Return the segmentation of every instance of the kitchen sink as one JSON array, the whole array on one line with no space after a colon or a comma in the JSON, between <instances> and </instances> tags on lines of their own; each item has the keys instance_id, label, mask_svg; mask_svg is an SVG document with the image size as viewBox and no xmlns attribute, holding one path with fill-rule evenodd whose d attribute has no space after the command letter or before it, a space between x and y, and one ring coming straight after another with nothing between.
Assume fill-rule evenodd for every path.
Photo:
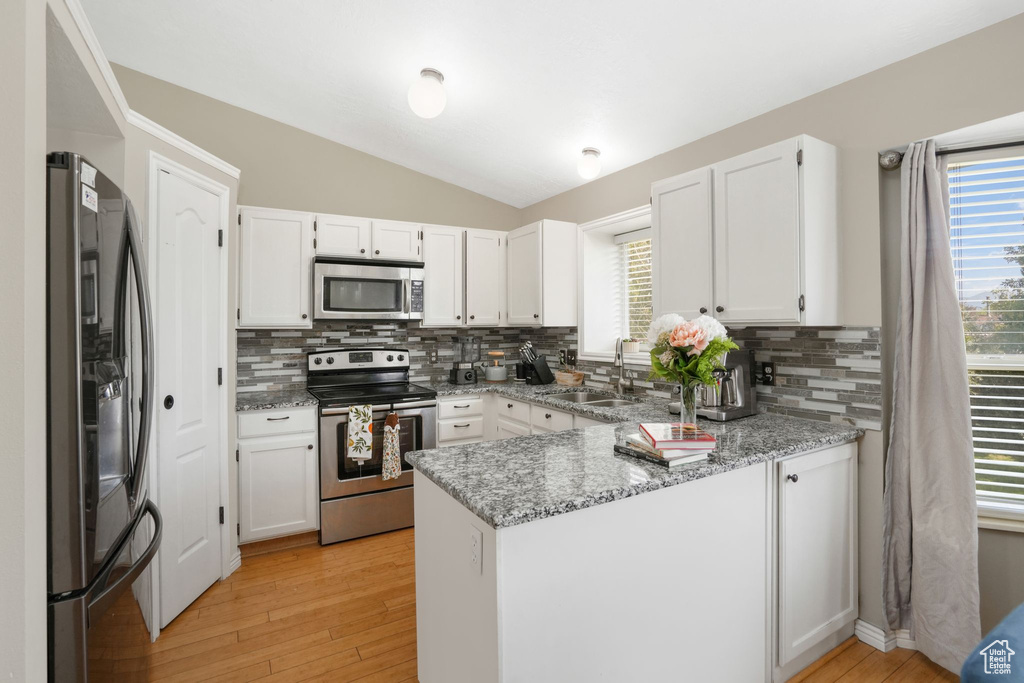
<instances>
[{"instance_id":1,"label":"kitchen sink","mask_svg":"<svg viewBox=\"0 0 1024 683\"><path fill-rule=\"evenodd\" d=\"M547 398L556 399L570 402L591 404L595 401L606 400L610 398L605 394L594 393L592 392L581 391L575 392L548 395Z\"/></svg>"},{"instance_id":2,"label":"kitchen sink","mask_svg":"<svg viewBox=\"0 0 1024 683\"><path fill-rule=\"evenodd\" d=\"M627 400L617 399L606 399L602 400L597 400L584 402L586 405L596 407L620 407L633 405L633 402Z\"/></svg>"}]
</instances>

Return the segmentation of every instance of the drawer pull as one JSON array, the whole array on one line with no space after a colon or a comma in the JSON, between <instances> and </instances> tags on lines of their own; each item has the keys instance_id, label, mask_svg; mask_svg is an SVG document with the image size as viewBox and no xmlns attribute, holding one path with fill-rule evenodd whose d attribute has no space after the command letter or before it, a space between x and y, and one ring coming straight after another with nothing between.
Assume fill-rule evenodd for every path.
<instances>
[{"instance_id":1,"label":"drawer pull","mask_svg":"<svg viewBox=\"0 0 1024 683\"><path fill-rule=\"evenodd\" d=\"M467 428L471 426L470 424L456 424L452 426L455 428Z\"/></svg>"},{"instance_id":2,"label":"drawer pull","mask_svg":"<svg viewBox=\"0 0 1024 683\"><path fill-rule=\"evenodd\" d=\"M467 409L471 407L468 403L467 405L454 405L453 408L458 409Z\"/></svg>"},{"instance_id":3,"label":"drawer pull","mask_svg":"<svg viewBox=\"0 0 1024 683\"><path fill-rule=\"evenodd\" d=\"M507 406L508 409L512 409L513 408L513 404L512 403L508 403Z\"/></svg>"},{"instance_id":4,"label":"drawer pull","mask_svg":"<svg viewBox=\"0 0 1024 683\"><path fill-rule=\"evenodd\" d=\"M791 474L787 476L787 479L794 483L798 482L799 478L797 474Z\"/></svg>"},{"instance_id":5,"label":"drawer pull","mask_svg":"<svg viewBox=\"0 0 1024 683\"><path fill-rule=\"evenodd\" d=\"M545 416L546 419L551 419L552 415L550 413L546 413Z\"/></svg>"},{"instance_id":6,"label":"drawer pull","mask_svg":"<svg viewBox=\"0 0 1024 683\"><path fill-rule=\"evenodd\" d=\"M266 418L268 422L269 421L281 421L290 419L291 416L285 416L281 417L270 417Z\"/></svg>"}]
</instances>

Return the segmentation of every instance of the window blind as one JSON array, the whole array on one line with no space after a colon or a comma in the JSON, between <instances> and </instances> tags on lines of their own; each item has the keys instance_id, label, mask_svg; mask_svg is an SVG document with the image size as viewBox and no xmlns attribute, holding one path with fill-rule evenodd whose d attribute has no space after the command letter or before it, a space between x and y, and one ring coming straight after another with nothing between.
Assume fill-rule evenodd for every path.
<instances>
[{"instance_id":1,"label":"window blind","mask_svg":"<svg viewBox=\"0 0 1024 683\"><path fill-rule=\"evenodd\" d=\"M978 501L1024 509L1024 156L1010 155L950 162L949 169L951 248L956 288L963 319L970 380L970 400Z\"/></svg>"},{"instance_id":2,"label":"window blind","mask_svg":"<svg viewBox=\"0 0 1024 683\"><path fill-rule=\"evenodd\" d=\"M649 237L621 243L621 249L624 272L624 318L626 329L623 336L645 339L652 321L652 284L651 261L651 240Z\"/></svg>"}]
</instances>

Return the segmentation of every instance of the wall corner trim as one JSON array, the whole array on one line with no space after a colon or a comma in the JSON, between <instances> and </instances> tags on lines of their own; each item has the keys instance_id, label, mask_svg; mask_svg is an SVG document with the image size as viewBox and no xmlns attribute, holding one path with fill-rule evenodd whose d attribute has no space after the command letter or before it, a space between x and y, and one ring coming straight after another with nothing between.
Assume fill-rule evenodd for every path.
<instances>
[{"instance_id":1,"label":"wall corner trim","mask_svg":"<svg viewBox=\"0 0 1024 683\"><path fill-rule=\"evenodd\" d=\"M240 170L227 162L201 148L166 128L133 110L129 110L126 119L129 124L151 135L225 174L236 179L240 179Z\"/></svg>"},{"instance_id":2,"label":"wall corner trim","mask_svg":"<svg viewBox=\"0 0 1024 683\"><path fill-rule=\"evenodd\" d=\"M903 629L893 632L884 630L861 619L856 619L854 632L858 639L882 652L888 652L898 648L917 650L916 642L911 636L909 630Z\"/></svg>"}]
</instances>

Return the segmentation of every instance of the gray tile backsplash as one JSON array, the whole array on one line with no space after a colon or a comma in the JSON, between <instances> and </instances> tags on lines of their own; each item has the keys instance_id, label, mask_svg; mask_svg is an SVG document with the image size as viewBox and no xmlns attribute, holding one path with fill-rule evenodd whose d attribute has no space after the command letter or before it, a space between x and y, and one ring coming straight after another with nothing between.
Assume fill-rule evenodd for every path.
<instances>
[{"instance_id":1,"label":"gray tile backsplash","mask_svg":"<svg viewBox=\"0 0 1024 683\"><path fill-rule=\"evenodd\" d=\"M820 328L761 328L731 329L732 337L743 347L754 349L757 362L772 361L776 363L777 384L773 387L758 386L759 403L764 411L820 420L845 423L871 429L881 428L881 371L879 327ZM445 381L453 357L452 336L470 333L480 338L482 352L503 349L509 362L516 362L519 341L528 339L557 365L557 349L576 347L576 328L531 328L459 329L425 328L401 323L372 323L316 322L311 330L238 330L238 391L268 391L306 383L306 353L312 350L373 345L390 345L410 349L413 381ZM610 390L618 371L609 363L581 362L578 367L586 374L586 386ZM631 370L638 394L669 398L674 388L671 384L647 380L646 370ZM430 353L437 352L438 362L429 362Z\"/></svg>"}]
</instances>

